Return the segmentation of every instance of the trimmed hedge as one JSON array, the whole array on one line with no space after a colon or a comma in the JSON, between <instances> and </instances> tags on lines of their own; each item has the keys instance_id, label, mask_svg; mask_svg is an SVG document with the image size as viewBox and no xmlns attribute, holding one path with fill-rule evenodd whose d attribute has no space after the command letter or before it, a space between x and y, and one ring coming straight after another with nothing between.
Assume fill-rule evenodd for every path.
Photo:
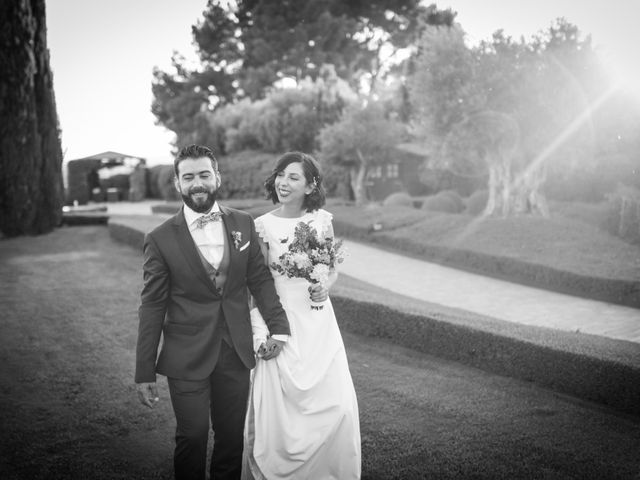
<instances>
[{"instance_id":1,"label":"trimmed hedge","mask_svg":"<svg viewBox=\"0 0 640 480\"><path fill-rule=\"evenodd\" d=\"M431 355L452 360L499 374L534 382L554 390L606 405L631 414L640 415L640 354L634 344L617 342L610 339L503 322L466 313L460 314L438 311L440 307L416 306L418 301L393 295L391 300L388 292L380 293L377 300L371 299L374 295L352 288L342 288L339 281L332 293L332 300L341 328L363 335L378 338Z\"/></svg>"}]
</instances>

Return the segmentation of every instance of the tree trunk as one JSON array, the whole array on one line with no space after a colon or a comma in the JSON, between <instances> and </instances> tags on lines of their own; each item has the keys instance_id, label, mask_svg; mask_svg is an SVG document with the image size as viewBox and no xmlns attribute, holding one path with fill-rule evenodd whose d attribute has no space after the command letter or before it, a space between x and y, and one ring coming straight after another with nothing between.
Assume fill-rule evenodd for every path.
<instances>
[{"instance_id":1,"label":"tree trunk","mask_svg":"<svg viewBox=\"0 0 640 480\"><path fill-rule=\"evenodd\" d=\"M3 70L0 82L0 163L3 169L0 179L0 229L5 236L46 233L60 223L63 195L61 165L62 155L46 38L45 7L44 0L16 0L2 2L0 8L0 53Z\"/></svg>"},{"instance_id":2,"label":"tree trunk","mask_svg":"<svg viewBox=\"0 0 640 480\"><path fill-rule=\"evenodd\" d=\"M529 214L542 216L546 218L549 216L548 205L546 199L540 190L546 179L546 169L544 165L540 165L526 170L516 183L519 197L516 203L517 207L515 213L520 214Z\"/></svg>"},{"instance_id":3,"label":"tree trunk","mask_svg":"<svg viewBox=\"0 0 640 480\"><path fill-rule=\"evenodd\" d=\"M511 186L511 169L510 162L506 161L492 162L488 162L489 166L488 201L483 215L500 215L504 217L508 216L512 205L511 198L512 191Z\"/></svg>"},{"instance_id":4,"label":"tree trunk","mask_svg":"<svg viewBox=\"0 0 640 480\"><path fill-rule=\"evenodd\" d=\"M367 171L367 163L360 151L357 151L358 159L358 164L350 168L350 175L351 185L354 195L356 205L363 205L367 203L367 199L365 185L365 179Z\"/></svg>"},{"instance_id":5,"label":"tree trunk","mask_svg":"<svg viewBox=\"0 0 640 480\"><path fill-rule=\"evenodd\" d=\"M540 190L546 178L546 170L543 165L526 171L517 179L513 178L511 161L489 162L489 181L488 188L489 196L484 215L499 215L503 217L522 214L530 214L548 217L548 208L546 200Z\"/></svg>"}]
</instances>

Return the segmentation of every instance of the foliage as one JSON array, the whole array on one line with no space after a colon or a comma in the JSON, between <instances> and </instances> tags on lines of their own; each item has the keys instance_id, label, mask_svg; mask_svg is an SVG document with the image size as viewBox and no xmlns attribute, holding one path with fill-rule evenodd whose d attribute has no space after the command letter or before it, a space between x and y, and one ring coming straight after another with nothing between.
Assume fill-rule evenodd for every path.
<instances>
[{"instance_id":1,"label":"foliage","mask_svg":"<svg viewBox=\"0 0 640 480\"><path fill-rule=\"evenodd\" d=\"M280 152L295 150L310 152L316 150L316 138L320 129L326 124L336 121L345 106L356 98L355 94L344 81L338 78L331 66L321 70L321 76L314 81L303 81L298 88L290 88L272 91L264 99L253 101L245 99L235 103L223 106L213 112L204 112L208 122L212 148L223 155L249 149L270 152ZM202 140L208 139L203 135Z\"/></svg>"},{"instance_id":2,"label":"foliage","mask_svg":"<svg viewBox=\"0 0 640 480\"><path fill-rule=\"evenodd\" d=\"M477 216L484 212L485 208L486 208L489 194L486 189L474 191L466 200L465 203L465 212L470 215Z\"/></svg>"},{"instance_id":3,"label":"foliage","mask_svg":"<svg viewBox=\"0 0 640 480\"><path fill-rule=\"evenodd\" d=\"M422 204L422 209L434 212L441 212L453 214L461 212L461 210L457 201L449 194L443 191L431 196L425 198Z\"/></svg>"},{"instance_id":4,"label":"foliage","mask_svg":"<svg viewBox=\"0 0 640 480\"><path fill-rule=\"evenodd\" d=\"M563 20L559 21L529 42L516 42L499 31L494 34L492 39L472 48L466 46L463 31L457 28L428 28L424 35L410 86L418 132L427 141L433 166L451 170L460 175L476 176L489 175L489 210L507 214L525 212L546 213L546 205L541 189L550 168L569 169L584 161L594 147L585 114L595 107L610 86L597 59L589 37L582 39L578 28Z\"/></svg>"},{"instance_id":5,"label":"foliage","mask_svg":"<svg viewBox=\"0 0 640 480\"><path fill-rule=\"evenodd\" d=\"M454 190L442 190L435 195L444 197L449 198L454 205L456 210L455 213L459 213L465 209L465 205L464 201L458 192Z\"/></svg>"},{"instance_id":6,"label":"foliage","mask_svg":"<svg viewBox=\"0 0 640 480\"><path fill-rule=\"evenodd\" d=\"M154 69L152 110L159 123L178 134L178 144L203 125L203 113L244 98L255 100L264 98L281 79L292 79L298 84L306 78L318 79L325 65L333 65L338 76L357 89L365 78L371 87L389 71L396 52L413 44L425 24L451 24L455 16L450 10L440 11L433 5L425 8L418 0L379 0L368 2L344 2L340 0L300 0L290 5L272 0L239 0L235 2L209 2L201 20L191 29L201 64L194 68L187 67L185 60L175 53L172 59L172 72Z\"/></svg>"},{"instance_id":7,"label":"foliage","mask_svg":"<svg viewBox=\"0 0 640 480\"><path fill-rule=\"evenodd\" d=\"M166 201L178 200L181 198L179 192L176 190L174 181L175 175L173 165L165 164L157 165L146 169L147 194L148 198L160 198Z\"/></svg>"},{"instance_id":8,"label":"foliage","mask_svg":"<svg viewBox=\"0 0 640 480\"><path fill-rule=\"evenodd\" d=\"M7 237L48 233L61 223L62 215L63 194L62 171L62 154L50 64L46 38L45 0L32 0L28 2L2 2L0 9L0 44L2 71L0 78L0 164L3 170L0 176L0 232Z\"/></svg>"},{"instance_id":9,"label":"foliage","mask_svg":"<svg viewBox=\"0 0 640 480\"><path fill-rule=\"evenodd\" d=\"M402 141L406 133L406 128L398 121L387 117L382 105L375 102L370 102L364 106L354 105L348 108L337 122L327 126L321 130L319 137L320 149L319 156L324 161L340 165L349 169L351 177L351 183L357 203L365 203L364 179L369 166L384 163L391 155L393 146Z\"/></svg>"},{"instance_id":10,"label":"foliage","mask_svg":"<svg viewBox=\"0 0 640 480\"><path fill-rule=\"evenodd\" d=\"M322 70L329 64L335 69L337 76L357 90L364 88L371 92L390 75L401 75L403 58L398 52L409 49L414 45L425 25L452 24L456 14L450 10L438 10L435 5L424 6L417 0L377 0L369 2L344 2L340 0L299 0L292 4L271 0L239 0L235 2L209 2L198 24L192 27L193 38L200 60L200 65L191 67L179 54L173 54L171 71L154 70L152 111L160 124L177 134L177 147L193 142L193 135L206 138L206 113L245 98L254 101L263 98L286 79L299 85L308 78L313 81L322 76Z\"/></svg>"},{"instance_id":11,"label":"foliage","mask_svg":"<svg viewBox=\"0 0 640 480\"><path fill-rule=\"evenodd\" d=\"M411 197L405 192L395 192L386 197L383 202L383 206L387 207L388 206L396 206L413 207L413 201Z\"/></svg>"},{"instance_id":12,"label":"foliage","mask_svg":"<svg viewBox=\"0 0 640 480\"><path fill-rule=\"evenodd\" d=\"M264 182L274 167L278 156L274 154L265 153L251 150L246 150L219 158L219 166L222 178L222 186L220 190L219 197L224 199L261 198L265 198Z\"/></svg>"}]
</instances>

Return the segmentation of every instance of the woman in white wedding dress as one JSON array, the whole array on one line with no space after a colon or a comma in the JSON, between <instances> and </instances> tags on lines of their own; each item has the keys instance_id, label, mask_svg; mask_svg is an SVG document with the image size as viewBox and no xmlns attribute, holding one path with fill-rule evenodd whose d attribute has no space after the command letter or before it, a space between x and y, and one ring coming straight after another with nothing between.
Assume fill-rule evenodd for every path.
<instances>
[{"instance_id":1,"label":"woman in white wedding dress","mask_svg":"<svg viewBox=\"0 0 640 480\"><path fill-rule=\"evenodd\" d=\"M338 275L333 271L327 285L315 284L310 293L310 282L300 278L289 278L272 268L276 288L290 323L291 334L282 345L282 352L272 360L258 360L254 373L245 428L243 479L326 479L347 480L360 478L361 466L360 434L357 400L342 339L327 291ZM268 195L280 207L256 219L256 228L267 249L263 250L270 266L286 251L298 222L305 222L316 229L321 238L333 237L332 214L320 208L324 203L324 194L317 162L310 156L299 152L289 152L279 159L272 174L265 183ZM254 325L254 337L260 337L257 328L267 328L257 318L260 327ZM322 309L310 308L314 302L322 302ZM257 311L252 310L255 325Z\"/></svg>"}]
</instances>

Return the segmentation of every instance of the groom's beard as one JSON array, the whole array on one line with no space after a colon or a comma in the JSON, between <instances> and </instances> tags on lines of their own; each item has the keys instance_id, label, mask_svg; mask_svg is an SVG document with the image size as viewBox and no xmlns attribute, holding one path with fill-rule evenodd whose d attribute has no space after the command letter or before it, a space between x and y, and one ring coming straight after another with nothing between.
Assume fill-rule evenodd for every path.
<instances>
[{"instance_id":1,"label":"groom's beard","mask_svg":"<svg viewBox=\"0 0 640 480\"><path fill-rule=\"evenodd\" d=\"M211 209L216 200L217 193L217 189L208 189L204 187L193 187L188 190L188 194L186 195L181 191L180 193L185 204L194 211L198 213L206 213ZM199 198L195 199L191 196L198 193L205 193L208 195L204 198Z\"/></svg>"}]
</instances>

